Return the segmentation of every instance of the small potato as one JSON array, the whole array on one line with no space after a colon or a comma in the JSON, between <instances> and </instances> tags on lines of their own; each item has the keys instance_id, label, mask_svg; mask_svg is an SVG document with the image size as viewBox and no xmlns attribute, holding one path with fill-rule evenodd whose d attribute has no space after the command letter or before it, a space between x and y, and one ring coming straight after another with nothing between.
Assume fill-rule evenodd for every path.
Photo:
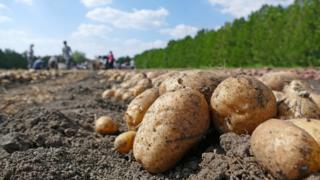
<instances>
[{"instance_id":1,"label":"small potato","mask_svg":"<svg viewBox=\"0 0 320 180\"><path fill-rule=\"evenodd\" d=\"M132 149L133 148L133 144L136 133L135 131L130 131L123 133L118 136L115 140L114 145L114 149L120 153L125 154L129 153Z\"/></svg>"},{"instance_id":2,"label":"small potato","mask_svg":"<svg viewBox=\"0 0 320 180\"><path fill-rule=\"evenodd\" d=\"M122 101L122 98L123 94L127 91L124 89L120 88L116 90L115 91L114 97L116 101Z\"/></svg>"},{"instance_id":3,"label":"small potato","mask_svg":"<svg viewBox=\"0 0 320 180\"><path fill-rule=\"evenodd\" d=\"M277 110L276 100L271 90L267 87L261 82L252 77L246 76L231 77L225 80L220 84L218 86L212 95L211 100L211 106L213 118L213 122L216 128L222 132L234 132L240 134L251 134L256 127L263 122L267 120L276 116Z\"/></svg>"},{"instance_id":4,"label":"small potato","mask_svg":"<svg viewBox=\"0 0 320 180\"><path fill-rule=\"evenodd\" d=\"M288 121L292 122L295 125L306 131L310 135L316 140L319 145L320 145L320 120L316 119L293 119Z\"/></svg>"},{"instance_id":5,"label":"small potato","mask_svg":"<svg viewBox=\"0 0 320 180\"><path fill-rule=\"evenodd\" d=\"M114 134L118 132L119 130L119 125L115 122L113 121L111 117L107 116L103 116L96 120L95 125L95 131L100 134L105 135Z\"/></svg>"},{"instance_id":6,"label":"small potato","mask_svg":"<svg viewBox=\"0 0 320 180\"><path fill-rule=\"evenodd\" d=\"M153 88L148 90L147 90L132 100L130 104L128 106L127 110L125 114L124 119L126 121L127 125L130 130L136 130L142 121L145 114L148 109L154 102L159 96L159 92L158 88Z\"/></svg>"},{"instance_id":7,"label":"small potato","mask_svg":"<svg viewBox=\"0 0 320 180\"><path fill-rule=\"evenodd\" d=\"M133 153L136 160L141 163L146 170L152 173L158 173L166 171L175 166L180 159L184 156L186 152L200 141L206 133L209 126L209 114L207 102L202 94L196 90L188 89L183 89L166 93L158 98L150 107L144 117L135 139L133 149Z\"/></svg>"},{"instance_id":8,"label":"small potato","mask_svg":"<svg viewBox=\"0 0 320 180\"><path fill-rule=\"evenodd\" d=\"M298 79L298 75L296 73L287 71L282 71L284 72L271 72L266 74L261 77L261 81L266 85L273 90L277 91L281 91L284 87L285 85L289 84L292 80L297 79Z\"/></svg>"},{"instance_id":9,"label":"small potato","mask_svg":"<svg viewBox=\"0 0 320 180\"><path fill-rule=\"evenodd\" d=\"M146 90L152 87L152 84L150 79L143 79L141 80L137 83L138 84L129 90L133 93L133 97L134 95L135 97L139 95L145 91Z\"/></svg>"},{"instance_id":10,"label":"small potato","mask_svg":"<svg viewBox=\"0 0 320 180\"><path fill-rule=\"evenodd\" d=\"M291 122L281 120L273 119L260 124L254 131L251 138L251 150L259 163L274 175L274 177L278 179L301 179L306 176L319 170L320 166L320 147L313 137L304 130L295 125Z\"/></svg>"},{"instance_id":11,"label":"small potato","mask_svg":"<svg viewBox=\"0 0 320 180\"><path fill-rule=\"evenodd\" d=\"M103 98L113 97L115 94L115 90L113 89L107 89L109 90L105 90L102 95Z\"/></svg>"},{"instance_id":12,"label":"small potato","mask_svg":"<svg viewBox=\"0 0 320 180\"><path fill-rule=\"evenodd\" d=\"M127 101L133 98L133 96L132 92L129 91L127 92L122 95L122 99L123 101Z\"/></svg>"}]
</instances>

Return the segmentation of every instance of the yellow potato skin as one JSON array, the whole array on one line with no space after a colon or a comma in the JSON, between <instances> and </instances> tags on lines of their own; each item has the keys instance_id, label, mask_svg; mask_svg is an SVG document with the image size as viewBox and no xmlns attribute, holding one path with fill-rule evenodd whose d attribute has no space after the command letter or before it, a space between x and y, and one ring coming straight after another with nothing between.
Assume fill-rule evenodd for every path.
<instances>
[{"instance_id":1,"label":"yellow potato skin","mask_svg":"<svg viewBox=\"0 0 320 180\"><path fill-rule=\"evenodd\" d=\"M111 117L107 116L103 116L101 117L95 121L95 131L100 134L104 135L113 134L119 131L119 125L115 122L113 121Z\"/></svg>"},{"instance_id":2,"label":"yellow potato skin","mask_svg":"<svg viewBox=\"0 0 320 180\"><path fill-rule=\"evenodd\" d=\"M320 146L320 120L316 119L309 119L306 118L302 119L293 119L288 121L292 122L295 125L304 130L312 136L317 142Z\"/></svg>"},{"instance_id":3,"label":"yellow potato skin","mask_svg":"<svg viewBox=\"0 0 320 180\"><path fill-rule=\"evenodd\" d=\"M273 119L263 123L256 128L251 137L251 150L259 163L272 173L275 178L280 179L300 179L319 170L320 164L320 146L307 132L293 124L292 122L281 120Z\"/></svg>"},{"instance_id":4,"label":"yellow potato skin","mask_svg":"<svg viewBox=\"0 0 320 180\"><path fill-rule=\"evenodd\" d=\"M132 150L133 146L133 144L136 133L135 131L130 131L123 133L118 136L115 140L114 145L114 149L118 152L123 154L127 154Z\"/></svg>"},{"instance_id":5,"label":"yellow potato skin","mask_svg":"<svg viewBox=\"0 0 320 180\"><path fill-rule=\"evenodd\" d=\"M224 132L234 132L240 134L251 134L256 127L263 122L271 118L275 117L277 113L277 109L276 100L274 95L272 91L261 82L252 77L246 76L231 77L227 79L220 83L212 95L211 100L212 119L215 126L219 131Z\"/></svg>"},{"instance_id":6,"label":"yellow potato skin","mask_svg":"<svg viewBox=\"0 0 320 180\"><path fill-rule=\"evenodd\" d=\"M277 91L281 91L284 87L285 85L289 84L292 80L297 79L298 79L298 77L296 73L288 71L281 71L279 72L270 72L264 75L260 78L263 83L273 90Z\"/></svg>"},{"instance_id":7,"label":"yellow potato skin","mask_svg":"<svg viewBox=\"0 0 320 180\"><path fill-rule=\"evenodd\" d=\"M152 173L157 173L164 172L175 166L178 162L190 148L197 144L201 138L205 135L209 126L209 113L208 106L204 97L200 92L190 89L182 89L172 92L166 93L158 98L148 110L136 135L133 148L133 153L136 160L141 163L146 170Z\"/></svg>"},{"instance_id":8,"label":"yellow potato skin","mask_svg":"<svg viewBox=\"0 0 320 180\"><path fill-rule=\"evenodd\" d=\"M161 95L167 92L174 91L179 90L177 89L190 88L196 90L197 90L203 94L208 101L209 103L212 93L221 81L222 81L223 77L221 77L216 74L211 72L189 70L191 71L186 71L180 72L173 76L163 81L159 87L159 90Z\"/></svg>"},{"instance_id":9,"label":"yellow potato skin","mask_svg":"<svg viewBox=\"0 0 320 180\"><path fill-rule=\"evenodd\" d=\"M145 91L141 94L132 100L128 106L127 110L124 116L124 120L126 121L127 125L130 130L136 130L142 121L145 113L152 104L159 96L159 92L158 88L152 88Z\"/></svg>"},{"instance_id":10,"label":"yellow potato skin","mask_svg":"<svg viewBox=\"0 0 320 180\"><path fill-rule=\"evenodd\" d=\"M115 90L113 89L107 89L109 90L105 90L102 95L103 98L112 97L115 95Z\"/></svg>"}]
</instances>

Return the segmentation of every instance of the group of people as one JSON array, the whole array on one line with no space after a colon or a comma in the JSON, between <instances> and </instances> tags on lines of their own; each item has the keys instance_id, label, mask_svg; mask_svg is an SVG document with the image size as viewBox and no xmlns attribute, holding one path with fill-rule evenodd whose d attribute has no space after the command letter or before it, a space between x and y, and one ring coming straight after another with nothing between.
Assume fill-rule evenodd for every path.
<instances>
[{"instance_id":1,"label":"group of people","mask_svg":"<svg viewBox=\"0 0 320 180\"><path fill-rule=\"evenodd\" d=\"M104 56L100 56L98 57L103 65L104 67L104 69L114 69L115 67L115 59L112 51L110 51L108 55Z\"/></svg>"},{"instance_id":2,"label":"group of people","mask_svg":"<svg viewBox=\"0 0 320 180\"><path fill-rule=\"evenodd\" d=\"M28 52L27 53L28 69L33 69L37 70L45 68L45 64L43 60L40 58L39 58L34 61L35 58L34 53L34 44L31 44ZM66 67L66 69L71 69L72 62L71 61L72 50L71 49L69 45L68 47L67 41L64 41L63 44L62 52L62 56L65 61ZM51 56L48 62L48 68L53 69L58 69L58 56Z\"/></svg>"}]
</instances>

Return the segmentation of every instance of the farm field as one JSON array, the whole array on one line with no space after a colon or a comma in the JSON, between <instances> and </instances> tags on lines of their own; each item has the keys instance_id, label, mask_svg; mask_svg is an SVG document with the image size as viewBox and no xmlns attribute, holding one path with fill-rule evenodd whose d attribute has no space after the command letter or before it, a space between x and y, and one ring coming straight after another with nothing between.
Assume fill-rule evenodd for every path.
<instances>
[{"instance_id":1,"label":"farm field","mask_svg":"<svg viewBox=\"0 0 320 180\"><path fill-rule=\"evenodd\" d=\"M212 123L195 145L188 149L180 161L173 167L161 173L149 173L142 164L136 161L132 151L127 154L121 154L114 150L114 141L119 134L128 131L127 123L124 119L128 106L136 96L144 92L149 88L158 86L166 80L182 72L187 74L191 72L209 74L219 77L217 85L227 78L233 76L247 75L259 79L267 73L281 71L294 73L297 79L310 83L314 90L320 90L320 71L316 69L236 69L178 70L100 71L42 71L36 72L0 70L0 179L136 179L275 179L273 175L259 163L250 148L251 135L243 132L241 136L231 132L220 133ZM119 126L119 132L109 135L101 135L95 131L95 119L105 115L110 116ZM142 85L138 87L124 82L128 81L134 77L138 78ZM320 171L307 174L304 178L309 179L320 179ZM101 96L108 89L115 90L114 94ZM294 111L292 116L304 118L303 113L298 114ZM316 109L312 118L316 118L320 113ZM277 97L277 106L284 101ZM178 80L180 85L184 87L186 82ZM142 79L151 80L144 85ZM209 95L209 103L212 94L213 88ZM294 79L289 79L286 86ZM170 73L170 76L163 76Z\"/></svg>"}]
</instances>

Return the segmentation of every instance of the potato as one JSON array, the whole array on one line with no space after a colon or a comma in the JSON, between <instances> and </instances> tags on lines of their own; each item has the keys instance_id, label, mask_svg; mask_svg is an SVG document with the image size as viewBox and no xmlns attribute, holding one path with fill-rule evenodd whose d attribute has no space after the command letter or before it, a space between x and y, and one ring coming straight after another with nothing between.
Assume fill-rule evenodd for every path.
<instances>
[{"instance_id":1,"label":"potato","mask_svg":"<svg viewBox=\"0 0 320 180\"><path fill-rule=\"evenodd\" d=\"M273 90L280 91L284 88L285 85L289 84L292 80L297 79L298 79L298 75L296 73L292 72L288 72L282 71L284 72L271 72L266 74L261 77L261 81L266 85Z\"/></svg>"},{"instance_id":2,"label":"potato","mask_svg":"<svg viewBox=\"0 0 320 180\"><path fill-rule=\"evenodd\" d=\"M126 122L129 129L132 130L136 130L142 121L145 113L152 104L159 96L159 92L158 88L153 88L148 90L147 90L132 100L130 104L129 104L126 112L124 118Z\"/></svg>"},{"instance_id":3,"label":"potato","mask_svg":"<svg viewBox=\"0 0 320 180\"><path fill-rule=\"evenodd\" d=\"M306 82L294 80L289 85L284 88L285 96L284 100L279 103L278 106L278 114L279 118L283 119L302 118L314 118L319 119L320 117L320 109L318 105L316 103L316 98L311 96L313 94L310 88Z\"/></svg>"},{"instance_id":4,"label":"potato","mask_svg":"<svg viewBox=\"0 0 320 180\"><path fill-rule=\"evenodd\" d=\"M133 96L132 92L129 91L125 93L122 95L122 100L125 101L131 100L133 97Z\"/></svg>"},{"instance_id":5,"label":"potato","mask_svg":"<svg viewBox=\"0 0 320 180\"><path fill-rule=\"evenodd\" d=\"M102 95L103 98L113 97L115 94L115 90L113 89L107 89L109 90L105 90Z\"/></svg>"},{"instance_id":6,"label":"potato","mask_svg":"<svg viewBox=\"0 0 320 180\"><path fill-rule=\"evenodd\" d=\"M179 72L171 71L173 72L169 72L161 75L157 77L152 79L152 83L154 87L159 87L163 81L177 74Z\"/></svg>"},{"instance_id":7,"label":"potato","mask_svg":"<svg viewBox=\"0 0 320 180\"><path fill-rule=\"evenodd\" d=\"M147 78L152 79L153 79L165 73L162 71L151 71L146 73Z\"/></svg>"},{"instance_id":8,"label":"potato","mask_svg":"<svg viewBox=\"0 0 320 180\"><path fill-rule=\"evenodd\" d=\"M116 101L122 101L123 99L122 98L123 94L127 91L124 89L120 88L116 90L115 91L114 97Z\"/></svg>"},{"instance_id":9,"label":"potato","mask_svg":"<svg viewBox=\"0 0 320 180\"><path fill-rule=\"evenodd\" d=\"M188 87L203 93L209 103L212 93L221 81L222 79L214 74L209 72L199 71L185 71L183 72L177 73L177 74L163 81L159 87L160 94L163 94L170 91L174 91L180 89Z\"/></svg>"},{"instance_id":10,"label":"potato","mask_svg":"<svg viewBox=\"0 0 320 180\"><path fill-rule=\"evenodd\" d=\"M118 136L115 140L114 145L114 149L120 153L125 154L129 153L133 148L133 144L136 133L135 131L129 131L124 133L123 133Z\"/></svg>"},{"instance_id":11,"label":"potato","mask_svg":"<svg viewBox=\"0 0 320 180\"><path fill-rule=\"evenodd\" d=\"M152 173L158 173L166 171L175 166L180 159L184 156L187 151L199 142L206 133L209 126L209 112L207 103L203 95L198 91L190 89L183 89L166 93L157 99L148 110L144 117L135 139L133 149L134 156L137 161L141 163L146 170Z\"/></svg>"},{"instance_id":12,"label":"potato","mask_svg":"<svg viewBox=\"0 0 320 180\"><path fill-rule=\"evenodd\" d=\"M263 123L256 128L252 135L251 142L251 150L259 163L272 173L277 179L300 179L309 174L318 171L320 166L320 146L314 139L314 138L305 131L295 125L291 122L287 121L273 119Z\"/></svg>"},{"instance_id":13,"label":"potato","mask_svg":"<svg viewBox=\"0 0 320 180\"><path fill-rule=\"evenodd\" d=\"M212 117L214 125L219 131L224 132L234 132L240 134L247 133L251 134L254 129L260 124L265 121L276 116L277 111L276 100L271 90L267 87L261 82L252 77L246 76L231 77L220 83L212 95L211 100Z\"/></svg>"},{"instance_id":14,"label":"potato","mask_svg":"<svg viewBox=\"0 0 320 180\"><path fill-rule=\"evenodd\" d=\"M138 84L129 90L133 93L133 96L137 96L142 93L146 90L152 87L152 83L150 79L143 79L141 80L137 83Z\"/></svg>"},{"instance_id":15,"label":"potato","mask_svg":"<svg viewBox=\"0 0 320 180\"><path fill-rule=\"evenodd\" d=\"M288 121L292 122L295 125L306 131L310 135L316 140L319 145L320 145L320 120L316 119L308 119L304 118L306 119L293 119Z\"/></svg>"},{"instance_id":16,"label":"potato","mask_svg":"<svg viewBox=\"0 0 320 180\"><path fill-rule=\"evenodd\" d=\"M309 98L320 108L320 91L319 86L320 86L318 81L310 81L312 80L307 81L303 81L299 80L301 81L292 81L291 85L285 88L287 88L286 91L297 92L297 91L299 92L304 91L310 94Z\"/></svg>"},{"instance_id":17,"label":"potato","mask_svg":"<svg viewBox=\"0 0 320 180\"><path fill-rule=\"evenodd\" d=\"M100 134L104 135L113 134L117 133L119 129L119 125L115 122L114 122L112 118L108 116L103 116L101 117L95 121L95 131Z\"/></svg>"}]
</instances>

